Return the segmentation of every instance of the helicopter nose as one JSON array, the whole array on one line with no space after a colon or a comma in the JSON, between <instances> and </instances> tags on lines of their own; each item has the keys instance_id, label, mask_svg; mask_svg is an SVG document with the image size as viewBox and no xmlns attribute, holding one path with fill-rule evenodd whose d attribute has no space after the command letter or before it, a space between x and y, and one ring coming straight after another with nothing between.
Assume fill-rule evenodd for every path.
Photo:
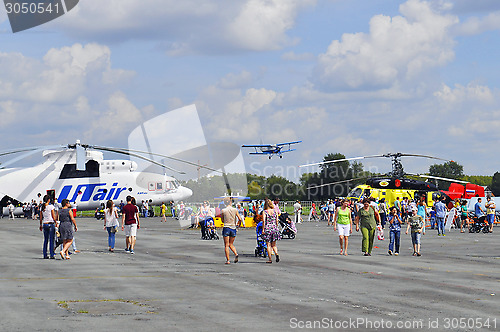
<instances>
[{"instance_id":1,"label":"helicopter nose","mask_svg":"<svg viewBox=\"0 0 500 332\"><path fill-rule=\"evenodd\" d=\"M182 189L182 195L184 198L182 199L184 199L188 198L192 196L193 192L192 190L186 187L181 187Z\"/></svg>"}]
</instances>

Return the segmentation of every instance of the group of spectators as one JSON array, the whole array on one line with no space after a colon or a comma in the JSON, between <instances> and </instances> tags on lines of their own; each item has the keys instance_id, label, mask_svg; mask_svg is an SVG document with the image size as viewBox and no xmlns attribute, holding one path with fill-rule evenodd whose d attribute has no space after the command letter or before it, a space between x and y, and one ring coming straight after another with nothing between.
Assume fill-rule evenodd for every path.
<instances>
[{"instance_id":1,"label":"group of spectators","mask_svg":"<svg viewBox=\"0 0 500 332\"><path fill-rule=\"evenodd\" d=\"M22 208L22 216L26 219L30 219L37 220L39 217L39 213L41 208L43 204L43 200L38 203L37 204L36 200L31 200L33 201L23 203L18 206ZM7 205L0 215L0 219L4 217L4 212L8 212L9 219L15 219L15 211L17 207L10 200Z\"/></svg>"}]
</instances>

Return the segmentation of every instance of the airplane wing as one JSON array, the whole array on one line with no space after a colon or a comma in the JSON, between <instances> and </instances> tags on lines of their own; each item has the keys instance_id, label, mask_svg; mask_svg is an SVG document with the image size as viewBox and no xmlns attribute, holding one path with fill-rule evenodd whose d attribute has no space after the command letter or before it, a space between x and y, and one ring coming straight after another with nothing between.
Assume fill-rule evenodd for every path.
<instances>
[{"instance_id":1,"label":"airplane wing","mask_svg":"<svg viewBox=\"0 0 500 332\"><path fill-rule=\"evenodd\" d=\"M242 145L242 147L257 148L271 148L274 146L263 144L259 144L261 145Z\"/></svg>"},{"instance_id":2,"label":"airplane wing","mask_svg":"<svg viewBox=\"0 0 500 332\"><path fill-rule=\"evenodd\" d=\"M257 152L251 152L248 154L253 155L267 155L271 153Z\"/></svg>"},{"instance_id":3,"label":"airplane wing","mask_svg":"<svg viewBox=\"0 0 500 332\"><path fill-rule=\"evenodd\" d=\"M301 141L292 141L294 142L290 142L280 143L276 145L278 146L282 146L296 144L303 142Z\"/></svg>"},{"instance_id":4,"label":"airplane wing","mask_svg":"<svg viewBox=\"0 0 500 332\"><path fill-rule=\"evenodd\" d=\"M281 153L289 152L294 151L296 151L296 149L289 149L287 150L282 150Z\"/></svg>"}]
</instances>

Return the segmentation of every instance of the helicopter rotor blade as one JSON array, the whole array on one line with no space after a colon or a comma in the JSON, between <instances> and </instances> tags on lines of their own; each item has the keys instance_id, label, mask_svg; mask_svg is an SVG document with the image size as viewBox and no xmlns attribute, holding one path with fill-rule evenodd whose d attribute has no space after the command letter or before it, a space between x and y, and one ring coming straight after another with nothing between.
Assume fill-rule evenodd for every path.
<instances>
[{"instance_id":1,"label":"helicopter rotor blade","mask_svg":"<svg viewBox=\"0 0 500 332\"><path fill-rule=\"evenodd\" d=\"M18 161L26 158L41 151L51 149L59 148L63 148L65 146L59 145L55 145L51 146L46 146L32 147L16 149L8 150L1 152L0 151L0 156L6 156L15 154L22 153L22 154L1 164L0 169L4 169L10 165Z\"/></svg>"},{"instance_id":2,"label":"helicopter rotor blade","mask_svg":"<svg viewBox=\"0 0 500 332\"><path fill-rule=\"evenodd\" d=\"M347 158L335 160L326 161L301 165L298 167L307 167L311 166L322 165L339 162L355 160L358 160L370 158L387 157L384 155L372 155L370 156L365 156L359 157Z\"/></svg>"},{"instance_id":3,"label":"helicopter rotor blade","mask_svg":"<svg viewBox=\"0 0 500 332\"><path fill-rule=\"evenodd\" d=\"M315 189L318 188L327 186L334 185L342 183L350 182L354 181L369 178L367 177L362 177L360 178L350 179L336 182L330 183L314 186L308 187L307 190Z\"/></svg>"},{"instance_id":4,"label":"helicopter rotor blade","mask_svg":"<svg viewBox=\"0 0 500 332\"><path fill-rule=\"evenodd\" d=\"M409 156L426 158L431 159L446 161L450 161L451 160L431 156L419 154L397 153L386 153L388 154L377 155L373 155L358 157L340 159L336 160L326 161L301 165L298 167L306 167L333 163L345 161L356 160L360 160L370 158L383 158L381 157L389 158Z\"/></svg>"},{"instance_id":5,"label":"helicopter rotor blade","mask_svg":"<svg viewBox=\"0 0 500 332\"><path fill-rule=\"evenodd\" d=\"M141 154L145 154L164 158L184 163L193 166L205 169L222 174L223 172L207 166L191 162L181 159L161 154L131 149L115 148L100 146L87 146L93 149L114 152L123 153L128 154L128 152L135 153L132 155L137 157ZM184 172L180 174L185 174ZM163 164L160 165L163 166Z\"/></svg>"},{"instance_id":6,"label":"helicopter rotor blade","mask_svg":"<svg viewBox=\"0 0 500 332\"><path fill-rule=\"evenodd\" d=\"M139 154L125 149L113 148L97 146L85 146L81 145L84 147L99 150L111 152L132 156L149 162L156 165L163 167L180 174L185 174L185 172L177 170L161 163L149 158L143 156Z\"/></svg>"},{"instance_id":7,"label":"helicopter rotor blade","mask_svg":"<svg viewBox=\"0 0 500 332\"><path fill-rule=\"evenodd\" d=\"M452 160L450 160L432 156L417 154L409 154L403 153L399 155L405 157L406 156L419 157L431 159L439 160L448 162Z\"/></svg>"},{"instance_id":8,"label":"helicopter rotor blade","mask_svg":"<svg viewBox=\"0 0 500 332\"><path fill-rule=\"evenodd\" d=\"M4 156L23 152L36 151L40 151L49 149L62 148L67 147L64 145L53 145L51 146L44 146L30 147L14 149L2 151L0 152L0 156Z\"/></svg>"},{"instance_id":9,"label":"helicopter rotor blade","mask_svg":"<svg viewBox=\"0 0 500 332\"><path fill-rule=\"evenodd\" d=\"M459 180L448 178L433 176L418 174L410 174L408 175L412 175L420 177L432 179L445 181L452 182L461 183L466 184L471 182L460 180Z\"/></svg>"}]
</instances>

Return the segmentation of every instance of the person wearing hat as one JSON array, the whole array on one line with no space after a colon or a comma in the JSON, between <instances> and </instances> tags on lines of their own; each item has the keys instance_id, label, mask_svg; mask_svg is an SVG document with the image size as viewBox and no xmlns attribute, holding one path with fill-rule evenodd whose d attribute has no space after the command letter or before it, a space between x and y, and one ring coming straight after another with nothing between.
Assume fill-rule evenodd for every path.
<instances>
[{"instance_id":1,"label":"person wearing hat","mask_svg":"<svg viewBox=\"0 0 500 332\"><path fill-rule=\"evenodd\" d=\"M414 208L411 213L413 214L408 219L408 223L407 228L405 233L407 234L411 227L411 235L413 247L414 253L413 251L413 256L421 256L420 252L421 240L421 235L425 233L425 221L423 217L417 214L418 209Z\"/></svg>"},{"instance_id":2,"label":"person wearing hat","mask_svg":"<svg viewBox=\"0 0 500 332\"><path fill-rule=\"evenodd\" d=\"M492 198L493 197L489 197L487 198L487 202L485 205L486 209L487 221L489 225L490 229L490 234L493 230L493 228L495 217L496 204Z\"/></svg>"}]
</instances>

